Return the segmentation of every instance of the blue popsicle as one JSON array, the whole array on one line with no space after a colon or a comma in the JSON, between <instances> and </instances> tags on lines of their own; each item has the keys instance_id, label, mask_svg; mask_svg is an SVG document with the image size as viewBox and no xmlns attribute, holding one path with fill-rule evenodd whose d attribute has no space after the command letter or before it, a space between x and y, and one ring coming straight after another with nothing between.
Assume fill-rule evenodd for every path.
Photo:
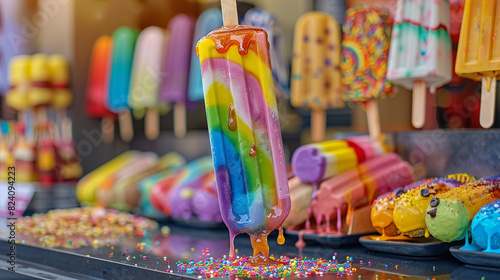
<instances>
[{"instance_id":1,"label":"blue popsicle","mask_svg":"<svg viewBox=\"0 0 500 280\"><path fill-rule=\"evenodd\" d=\"M112 34L113 42L113 46L111 64L111 71L109 85L108 109L111 111L119 114L120 135L123 140L129 142L133 137L133 131L130 111L128 106L131 72L133 61L136 41L140 31L127 27L120 27Z\"/></svg>"},{"instance_id":2,"label":"blue popsicle","mask_svg":"<svg viewBox=\"0 0 500 280\"><path fill-rule=\"evenodd\" d=\"M199 59L195 52L196 45L199 40L213 30L223 26L222 14L221 10L217 8L205 10L198 18L196 24L193 42L193 48L191 60L191 64L189 78L188 93L188 97L190 101L199 101L204 99L204 93L203 89L201 72L200 63Z\"/></svg>"}]
</instances>

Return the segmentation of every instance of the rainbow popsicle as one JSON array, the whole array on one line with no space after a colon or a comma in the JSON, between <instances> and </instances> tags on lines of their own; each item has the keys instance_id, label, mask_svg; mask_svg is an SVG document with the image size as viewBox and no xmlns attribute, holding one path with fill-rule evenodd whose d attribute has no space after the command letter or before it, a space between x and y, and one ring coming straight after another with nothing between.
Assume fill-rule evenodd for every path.
<instances>
[{"instance_id":1,"label":"rainbow popsicle","mask_svg":"<svg viewBox=\"0 0 500 280\"><path fill-rule=\"evenodd\" d=\"M389 14L384 10L364 7L360 5L351 8L347 10L343 27L342 52L341 70L342 74L342 91L345 101L349 103L364 103L367 111L368 127L370 135L373 139L379 139L381 132L377 100L385 97L393 93L393 86L386 78L386 74L387 62L390 44L390 38L391 30Z\"/></svg>"},{"instance_id":2,"label":"rainbow popsicle","mask_svg":"<svg viewBox=\"0 0 500 280\"><path fill-rule=\"evenodd\" d=\"M192 56L191 57L191 62L189 79L188 92L188 96L190 101L199 101L204 99L204 96L200 63L199 59L195 51L197 42L204 36L205 36L211 31L222 26L223 25L222 18L222 14L221 10L217 8L205 10L198 18L196 24L194 35Z\"/></svg>"},{"instance_id":3,"label":"rainbow popsicle","mask_svg":"<svg viewBox=\"0 0 500 280\"><path fill-rule=\"evenodd\" d=\"M174 103L174 132L177 137L183 137L186 132L186 108L188 85L191 51L193 36L195 25L195 20L187 15L179 14L170 20L168 27L168 31L171 39L166 46L166 52L164 56L164 62L162 66L162 74L165 75L161 81L160 90L160 100L167 103Z\"/></svg>"},{"instance_id":4,"label":"rainbow popsicle","mask_svg":"<svg viewBox=\"0 0 500 280\"><path fill-rule=\"evenodd\" d=\"M212 160L210 156L205 156L186 164L182 169L173 174L167 176L160 181L153 187L151 195L152 197L152 202L155 207L161 210L167 215L171 215L171 205L169 201L170 194L175 187L194 181L198 179L205 174L213 171Z\"/></svg>"},{"instance_id":5,"label":"rainbow popsicle","mask_svg":"<svg viewBox=\"0 0 500 280\"><path fill-rule=\"evenodd\" d=\"M333 140L305 145L296 150L292 158L292 166L295 175L299 177L303 182L315 184L317 190L321 181L330 177L341 173L356 167L361 163L368 159L375 157L384 153L383 149L378 142L372 141L366 135L343 140Z\"/></svg>"},{"instance_id":6,"label":"rainbow popsicle","mask_svg":"<svg viewBox=\"0 0 500 280\"><path fill-rule=\"evenodd\" d=\"M76 188L76 196L80 203L84 204L88 204L93 205L96 201L96 191L99 186L110 176L116 172L129 164L140 154L138 151L127 151L114 158L95 170L88 174L79 181Z\"/></svg>"},{"instance_id":7,"label":"rainbow popsicle","mask_svg":"<svg viewBox=\"0 0 500 280\"><path fill-rule=\"evenodd\" d=\"M160 70L163 46L165 39L165 31L158 27L152 26L143 30L140 34L137 40L132 71L130 88L129 105L133 110L134 115L138 118L143 118L145 109L147 110L146 119L146 125L145 132L148 139L153 140L157 138L159 134L158 103L158 93L160 81Z\"/></svg>"},{"instance_id":8,"label":"rainbow popsicle","mask_svg":"<svg viewBox=\"0 0 500 280\"><path fill-rule=\"evenodd\" d=\"M224 221L230 232L231 246L229 260L235 260L233 241L235 236L240 233L249 233L254 249L254 257L266 258L270 255L266 239L270 232L280 227L290 211L290 201L285 161L272 75L267 34L263 29L253 27L237 25L237 16L225 13L237 10L234 2L230 7L223 8L225 26L215 30L198 42L197 50L200 59L205 95L205 103L221 213Z\"/></svg>"},{"instance_id":9,"label":"rainbow popsicle","mask_svg":"<svg viewBox=\"0 0 500 280\"><path fill-rule=\"evenodd\" d=\"M289 98L290 91L289 84L289 66L285 58L285 52L281 25L277 18L270 12L256 8L252 8L246 12L242 22L243 25L247 25L264 29L267 33L270 46L270 53L273 77L275 88L275 93L278 98L287 99Z\"/></svg>"},{"instance_id":10,"label":"rainbow popsicle","mask_svg":"<svg viewBox=\"0 0 500 280\"><path fill-rule=\"evenodd\" d=\"M105 143L109 143L113 141L114 137L114 120L117 115L107 109L109 86L110 66L112 51L112 38L109 36L101 36L94 44L89 71L85 103L85 111L89 116L97 118L102 118L102 138Z\"/></svg>"},{"instance_id":11,"label":"rainbow popsicle","mask_svg":"<svg viewBox=\"0 0 500 280\"><path fill-rule=\"evenodd\" d=\"M172 153L167 154L160 158L160 162L163 170L155 174L149 176L137 182L137 187L141 193L140 198L139 205L141 212L141 214L147 217L158 218L164 215L154 207L151 202L151 196L152 190L156 183L160 181L164 178L176 172L181 166L185 164L185 159L179 154L175 152L170 152Z\"/></svg>"},{"instance_id":12,"label":"rainbow popsicle","mask_svg":"<svg viewBox=\"0 0 500 280\"><path fill-rule=\"evenodd\" d=\"M341 234L342 224L342 212L347 210L346 223L349 227L351 223L354 209L364 205L370 205L376 195L386 192L413 182L412 171L408 163L401 160L396 154L389 153L384 155L368 160L356 168L330 178L322 182L318 194L317 199L313 201L311 206L316 219L317 227L317 231L330 231L330 219L337 214L337 232Z\"/></svg>"},{"instance_id":13,"label":"rainbow popsicle","mask_svg":"<svg viewBox=\"0 0 500 280\"><path fill-rule=\"evenodd\" d=\"M130 83L131 73L136 42L139 33L137 30L126 27L120 27L113 34L113 48L111 66L111 71L109 85L109 93L108 104L110 111L119 114L120 133L121 137L124 141L130 141L133 137L133 132L129 107L128 106Z\"/></svg>"}]
</instances>

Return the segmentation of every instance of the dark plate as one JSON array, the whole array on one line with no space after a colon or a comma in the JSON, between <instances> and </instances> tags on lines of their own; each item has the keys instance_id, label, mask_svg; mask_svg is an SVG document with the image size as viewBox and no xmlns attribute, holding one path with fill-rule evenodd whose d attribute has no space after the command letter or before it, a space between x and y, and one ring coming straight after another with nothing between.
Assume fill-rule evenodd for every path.
<instances>
[{"instance_id":1,"label":"dark plate","mask_svg":"<svg viewBox=\"0 0 500 280\"><path fill-rule=\"evenodd\" d=\"M220 223L203 221L200 220L195 218L189 219L185 219L170 217L170 220L175 223L179 225L198 228L203 229L222 229L226 228L226 227L224 223Z\"/></svg>"},{"instance_id":2,"label":"dark plate","mask_svg":"<svg viewBox=\"0 0 500 280\"><path fill-rule=\"evenodd\" d=\"M461 245L457 246L454 246L449 249L453 256L459 260L467 264L479 266L483 266L500 268L500 254L475 251L460 250Z\"/></svg>"},{"instance_id":3,"label":"dark plate","mask_svg":"<svg viewBox=\"0 0 500 280\"><path fill-rule=\"evenodd\" d=\"M373 232L368 233L347 235L332 235L324 234L320 235L312 233L303 233L303 240L307 243L305 244L314 243L319 244L324 246L333 247L337 247L358 244L359 242L359 238L365 235L373 234ZM286 230L285 233L289 235L298 237L300 231L292 230Z\"/></svg>"},{"instance_id":4,"label":"dark plate","mask_svg":"<svg viewBox=\"0 0 500 280\"><path fill-rule=\"evenodd\" d=\"M377 235L360 237L359 242L365 247L371 250L385 253L409 256L426 257L441 255L447 253L450 247L457 244L455 243L446 243L433 238L413 238L414 242L402 241L381 241L375 240L371 237L376 237Z\"/></svg>"}]
</instances>

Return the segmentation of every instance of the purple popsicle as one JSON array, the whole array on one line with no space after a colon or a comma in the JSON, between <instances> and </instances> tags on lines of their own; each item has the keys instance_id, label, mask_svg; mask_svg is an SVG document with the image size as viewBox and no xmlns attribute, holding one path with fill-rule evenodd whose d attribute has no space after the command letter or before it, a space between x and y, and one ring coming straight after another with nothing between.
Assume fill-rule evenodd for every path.
<instances>
[{"instance_id":1,"label":"purple popsicle","mask_svg":"<svg viewBox=\"0 0 500 280\"><path fill-rule=\"evenodd\" d=\"M187 92L189 76L189 71L193 37L195 25L195 19L183 14L180 14L171 19L168 25L169 36L170 40L166 46L162 68L162 78L159 95L160 101L168 103L174 103L174 132L176 136L183 137L186 132L186 114L185 109L187 98Z\"/></svg>"}]
</instances>

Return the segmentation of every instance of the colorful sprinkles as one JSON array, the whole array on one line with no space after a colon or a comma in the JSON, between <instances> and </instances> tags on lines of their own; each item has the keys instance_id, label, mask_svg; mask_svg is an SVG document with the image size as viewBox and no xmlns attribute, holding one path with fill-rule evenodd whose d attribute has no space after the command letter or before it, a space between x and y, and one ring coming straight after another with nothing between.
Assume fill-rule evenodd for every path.
<instances>
[{"instance_id":1,"label":"colorful sprinkles","mask_svg":"<svg viewBox=\"0 0 500 280\"><path fill-rule=\"evenodd\" d=\"M352 268L352 258L348 257L346 262L342 264L335 260L331 260L310 258L290 258L283 256L276 260L272 256L270 260L285 263L281 265L264 265L256 266L251 264L252 257L246 256L237 258L233 263L225 258L219 259L209 258L200 260L192 259L188 262L178 262L177 265L179 273L202 278L225 277L225 276L245 278L272 278L295 277L301 277L322 276L326 274L336 274L337 276L346 275L351 275L355 268Z\"/></svg>"}]
</instances>

